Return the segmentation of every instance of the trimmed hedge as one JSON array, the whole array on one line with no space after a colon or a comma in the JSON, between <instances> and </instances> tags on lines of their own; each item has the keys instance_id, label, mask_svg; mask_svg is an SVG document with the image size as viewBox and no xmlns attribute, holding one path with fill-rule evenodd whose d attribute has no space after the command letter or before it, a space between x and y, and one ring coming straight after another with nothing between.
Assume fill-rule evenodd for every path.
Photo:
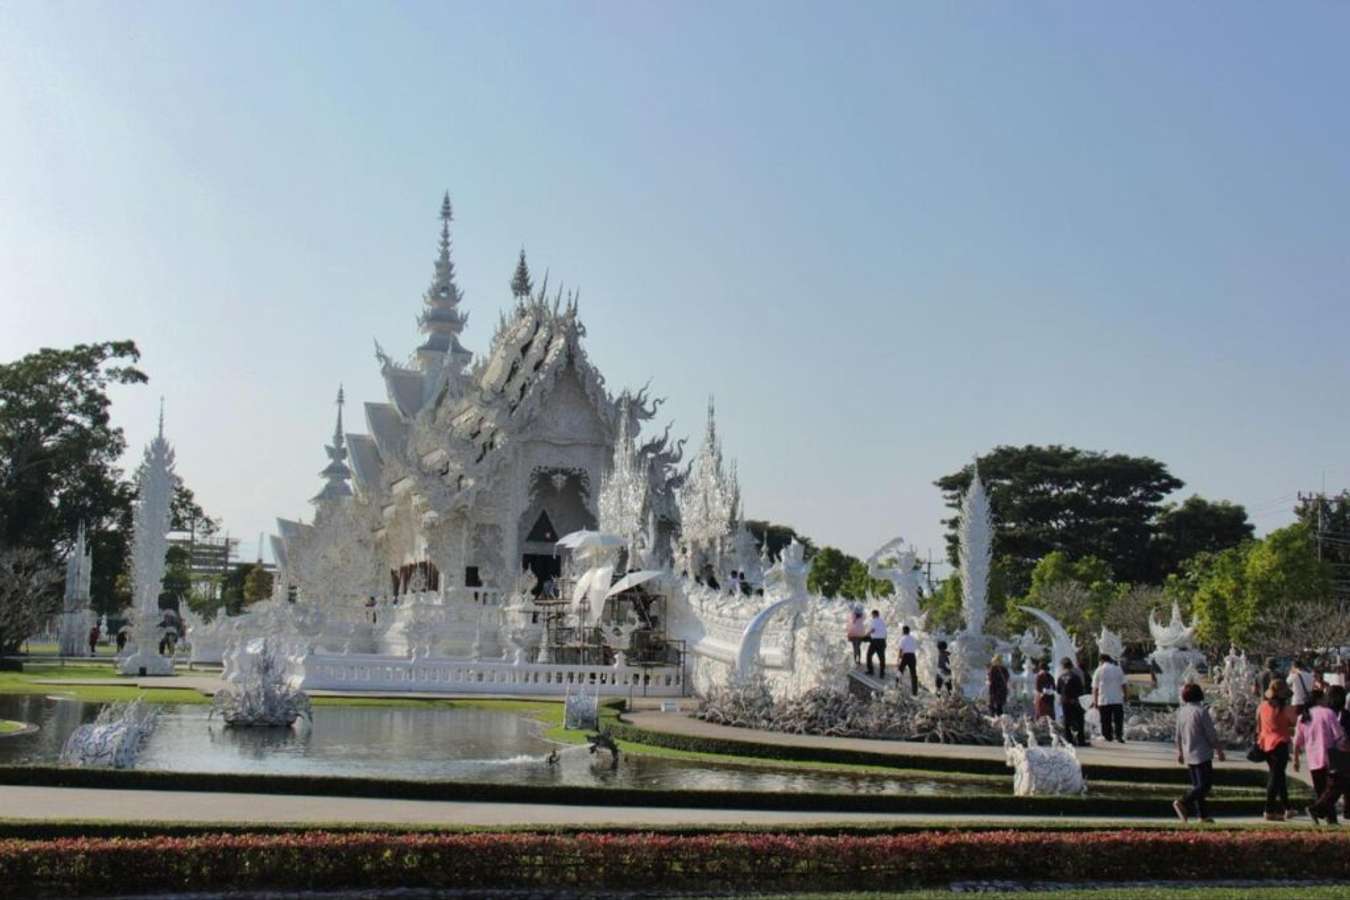
<instances>
[{"instance_id":1,"label":"trimmed hedge","mask_svg":"<svg viewBox=\"0 0 1350 900\"><path fill-rule=\"evenodd\" d=\"M1008 775L1010 771L1002 760L974 758L927 756L881 753L843 748L802 746L763 743L748 739L716 738L671 733L642 728L630 722L618 720L606 724L614 736L622 740L684 751L791 761L875 766L954 773ZM1084 763L1082 769L1088 781L1110 781L1140 783L1189 784L1189 773L1185 767L1145 768ZM1214 783L1219 786L1246 787L1264 787L1266 773L1262 770L1224 768L1221 764L1214 769Z\"/></svg>"},{"instance_id":2,"label":"trimmed hedge","mask_svg":"<svg viewBox=\"0 0 1350 900\"><path fill-rule=\"evenodd\" d=\"M124 891L324 890L397 888L599 890L801 891L835 889L844 884L926 886L961 880L1287 880L1293 873L1303 880L1350 879L1350 843L1338 834L1311 830L1230 832L1199 830L1163 832L956 832L866 837L841 837L730 833L679 837L652 833L617 835L316 833L264 836L215 835L189 838L18 840L0 841L0 884L26 894L82 895Z\"/></svg>"}]
</instances>

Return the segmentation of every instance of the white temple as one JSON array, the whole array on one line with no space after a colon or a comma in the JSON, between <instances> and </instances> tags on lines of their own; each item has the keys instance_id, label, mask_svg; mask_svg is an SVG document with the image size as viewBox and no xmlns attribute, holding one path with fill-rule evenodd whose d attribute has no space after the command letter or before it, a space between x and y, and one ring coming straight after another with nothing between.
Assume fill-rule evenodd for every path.
<instances>
[{"instance_id":1,"label":"white temple","mask_svg":"<svg viewBox=\"0 0 1350 900\"><path fill-rule=\"evenodd\" d=\"M763 596L725 595L733 569L757 588L763 568L755 542L740 524L740 493L733 465L725 463L711 404L702 451L682 468L684 442L641 433L663 402L642 391L613 394L586 352L576 292L535 290L522 252L511 283L510 311L500 318L486 354L477 357L460 342L468 320L451 255L451 205L447 194L442 205L438 254L418 322L424 340L403 363L375 347L387 397L363 405L366 433L344 432L342 392L312 522L281 519L271 543L278 568L271 606L283 619L304 608L311 621L295 654L309 657L305 684L318 685L319 656L342 655L325 672L347 671L358 657L383 672L414 658L424 671L433 659L468 661L486 665L559 665L561 613L548 601L578 583L584 561L556 545L565 534L597 529L618 538L612 578L643 569L665 573L642 589L667 604L663 616L643 607L642 652L622 647L617 659L644 662L643 683L651 687L656 657L672 670L656 673L682 692L686 655L715 644L720 665L733 666L749 612L740 605L764 605ZM691 593L713 613L733 604L734 637L712 642L689 602ZM224 646L225 631L251 633L254 615L193 629L193 646ZM564 626L575 631L620 614L605 585L598 595L583 598L590 609ZM578 651L572 665L596 662L591 651ZM692 621L701 626L679 636L675 630ZM578 648L592 638L571 633ZM606 621L623 632L624 618Z\"/></svg>"}]
</instances>

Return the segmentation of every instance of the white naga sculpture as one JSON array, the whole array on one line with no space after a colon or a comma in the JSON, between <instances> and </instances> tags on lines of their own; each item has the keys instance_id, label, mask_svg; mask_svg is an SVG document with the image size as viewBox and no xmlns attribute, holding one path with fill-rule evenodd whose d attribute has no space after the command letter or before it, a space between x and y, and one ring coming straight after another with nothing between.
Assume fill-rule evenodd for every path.
<instances>
[{"instance_id":1,"label":"white naga sculpture","mask_svg":"<svg viewBox=\"0 0 1350 900\"><path fill-rule=\"evenodd\" d=\"M783 551L780 559L768 572L765 579L765 595L772 601L749 621L741 638L736 658L735 674L737 678L748 679L758 671L761 645L766 627L773 618L780 615L793 615L806 609L809 597L806 584L809 568L804 561L804 547L794 539Z\"/></svg>"},{"instance_id":2,"label":"white naga sculpture","mask_svg":"<svg viewBox=\"0 0 1350 900\"><path fill-rule=\"evenodd\" d=\"M290 727L299 717L311 718L310 702L306 693L290 687L286 662L275 641L268 638L257 638L246 643L240 642L231 648L229 666L224 676L225 684L213 697L213 716L219 712L227 725L257 727Z\"/></svg>"},{"instance_id":3,"label":"white naga sculpture","mask_svg":"<svg viewBox=\"0 0 1350 900\"><path fill-rule=\"evenodd\" d=\"M1040 746L1030 720L1024 721L1025 745L1018 741L1011 728L1004 727L1005 758L1008 767L1014 769L1014 796L1072 795L1086 793L1087 787L1074 748L1052 729L1050 747Z\"/></svg>"},{"instance_id":4,"label":"white naga sculpture","mask_svg":"<svg viewBox=\"0 0 1350 900\"><path fill-rule=\"evenodd\" d=\"M77 767L98 766L120 768L132 768L143 745L155 728L158 713L156 707L148 706L139 698L129 703L115 703L104 707L93 723L79 726L69 737L61 753L61 763Z\"/></svg>"},{"instance_id":5,"label":"white naga sculpture","mask_svg":"<svg viewBox=\"0 0 1350 900\"><path fill-rule=\"evenodd\" d=\"M167 537L171 521L170 506L177 478L174 472L174 451L164 436L163 410L161 405L158 434L146 448L139 474L138 501L133 520L132 563L132 646L118 669L123 675L171 675L174 670L172 658L159 654L158 649L163 630L160 626L162 616L159 606L168 542Z\"/></svg>"},{"instance_id":6,"label":"white naga sculpture","mask_svg":"<svg viewBox=\"0 0 1350 900\"><path fill-rule=\"evenodd\" d=\"M1040 620L1047 628L1051 638L1051 673L1058 673L1062 660L1068 659L1076 663L1078 655L1078 648L1075 641L1060 622L1044 610L1020 604L1018 608Z\"/></svg>"},{"instance_id":7,"label":"white naga sculpture","mask_svg":"<svg viewBox=\"0 0 1350 900\"><path fill-rule=\"evenodd\" d=\"M1204 655L1192 647L1195 628L1184 623L1178 603L1172 604L1171 619L1167 626L1160 625L1151 612L1149 618L1149 626L1156 648L1147 658L1158 670L1156 687L1142 699L1149 703L1165 703L1175 705L1180 704L1180 690L1187 680L1187 673L1205 660Z\"/></svg>"},{"instance_id":8,"label":"white naga sculpture","mask_svg":"<svg viewBox=\"0 0 1350 900\"><path fill-rule=\"evenodd\" d=\"M89 605L92 568L92 554L86 543L85 530L82 523L78 530L75 544L67 560L63 607L59 635L61 656L83 656L87 653L89 632L95 620L94 614Z\"/></svg>"}]
</instances>

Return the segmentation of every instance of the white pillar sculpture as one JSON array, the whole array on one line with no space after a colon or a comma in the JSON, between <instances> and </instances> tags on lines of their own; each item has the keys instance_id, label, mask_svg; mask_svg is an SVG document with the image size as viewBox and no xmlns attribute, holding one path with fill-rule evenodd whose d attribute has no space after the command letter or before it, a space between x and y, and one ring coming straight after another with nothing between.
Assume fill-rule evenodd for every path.
<instances>
[{"instance_id":1,"label":"white pillar sculpture","mask_svg":"<svg viewBox=\"0 0 1350 900\"><path fill-rule=\"evenodd\" d=\"M133 521L132 564L133 621L132 638L136 648L123 659L119 671L125 675L172 675L174 670L172 658L159 654L158 647L162 634L159 604L168 545L167 537L171 521L170 506L177 478L174 472L174 453L163 434L163 412L161 407L158 435L147 447L140 472L137 506Z\"/></svg>"},{"instance_id":2,"label":"white pillar sculpture","mask_svg":"<svg viewBox=\"0 0 1350 900\"><path fill-rule=\"evenodd\" d=\"M84 527L82 523L78 529L76 542L66 563L66 574L59 640L61 656L85 656L89 631L95 619L93 611L89 608L92 565L91 552L87 547Z\"/></svg>"},{"instance_id":3,"label":"white pillar sculpture","mask_svg":"<svg viewBox=\"0 0 1350 900\"><path fill-rule=\"evenodd\" d=\"M982 694L986 686L986 668L992 656L995 643L982 632L987 614L988 581L991 568L993 525L989 502L976 465L972 481L963 498L959 530L960 548L960 569L964 629L949 643L953 678L967 697L973 698Z\"/></svg>"}]
</instances>

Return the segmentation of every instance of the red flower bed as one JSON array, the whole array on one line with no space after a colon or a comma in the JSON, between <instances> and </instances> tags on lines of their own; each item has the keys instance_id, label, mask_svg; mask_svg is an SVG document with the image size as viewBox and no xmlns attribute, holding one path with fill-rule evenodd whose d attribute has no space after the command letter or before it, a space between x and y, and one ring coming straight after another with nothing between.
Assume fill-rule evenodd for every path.
<instances>
[{"instance_id":1,"label":"red flower bed","mask_svg":"<svg viewBox=\"0 0 1350 900\"><path fill-rule=\"evenodd\" d=\"M1350 841L1336 833L1294 829L1282 831L1211 831L1207 830L1074 832L1009 831L939 832L873 836L730 833L704 835L475 833L449 834L310 833L121 839L0 840L0 884L23 893L82 894L124 891L247 889L331 889L379 887L644 889L819 890L860 883L917 886L969 879L1147 880L1152 879L1350 879Z\"/></svg>"}]
</instances>

